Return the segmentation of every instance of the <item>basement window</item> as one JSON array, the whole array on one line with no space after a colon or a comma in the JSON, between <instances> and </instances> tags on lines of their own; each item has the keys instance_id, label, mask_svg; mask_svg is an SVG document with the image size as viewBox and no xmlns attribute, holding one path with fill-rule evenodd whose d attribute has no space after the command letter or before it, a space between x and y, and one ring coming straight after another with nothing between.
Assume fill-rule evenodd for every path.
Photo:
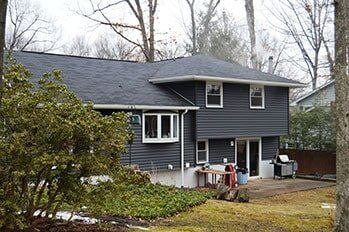
<instances>
[{"instance_id":1,"label":"basement window","mask_svg":"<svg viewBox=\"0 0 349 232\"><path fill-rule=\"evenodd\" d=\"M196 150L196 163L198 164L202 164L207 163L209 158L208 157L209 152L208 151L208 140L200 140L202 141L197 141Z\"/></svg>"},{"instance_id":2,"label":"basement window","mask_svg":"<svg viewBox=\"0 0 349 232\"><path fill-rule=\"evenodd\" d=\"M211 108L222 108L223 106L223 84L219 82L206 82L206 107Z\"/></svg>"},{"instance_id":3,"label":"basement window","mask_svg":"<svg viewBox=\"0 0 349 232\"><path fill-rule=\"evenodd\" d=\"M265 105L264 102L265 102L264 86L262 86L250 85L250 108L253 109L264 109Z\"/></svg>"},{"instance_id":4,"label":"basement window","mask_svg":"<svg viewBox=\"0 0 349 232\"><path fill-rule=\"evenodd\" d=\"M158 143L177 142L179 141L178 136L178 114L166 113L144 113L143 116L143 137L143 143Z\"/></svg>"}]
</instances>

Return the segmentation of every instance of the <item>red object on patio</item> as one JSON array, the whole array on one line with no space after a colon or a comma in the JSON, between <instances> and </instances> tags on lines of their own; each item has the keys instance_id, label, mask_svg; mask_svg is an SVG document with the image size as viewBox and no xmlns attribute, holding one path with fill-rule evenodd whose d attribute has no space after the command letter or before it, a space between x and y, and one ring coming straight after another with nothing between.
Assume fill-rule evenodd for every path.
<instances>
[{"instance_id":1,"label":"red object on patio","mask_svg":"<svg viewBox=\"0 0 349 232\"><path fill-rule=\"evenodd\" d=\"M228 164L230 165L226 165L225 170L225 171L230 172L231 172L231 175L226 175L224 179L225 179L225 185L229 186L230 187L235 187L237 184L237 178L234 166L232 165L234 164Z\"/></svg>"}]
</instances>

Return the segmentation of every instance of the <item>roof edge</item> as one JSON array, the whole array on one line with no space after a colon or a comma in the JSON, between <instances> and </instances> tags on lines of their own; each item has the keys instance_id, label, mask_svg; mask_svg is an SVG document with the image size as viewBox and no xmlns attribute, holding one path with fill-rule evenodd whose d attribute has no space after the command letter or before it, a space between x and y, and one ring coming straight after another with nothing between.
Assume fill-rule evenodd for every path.
<instances>
[{"instance_id":1,"label":"roof edge","mask_svg":"<svg viewBox=\"0 0 349 232\"><path fill-rule=\"evenodd\" d=\"M135 110L139 109L146 110L198 110L201 108L197 106L166 106L146 105L135 105L115 104L93 104L93 108L96 109L120 109Z\"/></svg>"},{"instance_id":2,"label":"roof edge","mask_svg":"<svg viewBox=\"0 0 349 232\"><path fill-rule=\"evenodd\" d=\"M307 98L321 90L333 83L335 82L335 79L333 79L328 82L317 88L318 89L313 90L297 99L290 104L292 106L296 106L297 104L298 103L303 100Z\"/></svg>"},{"instance_id":3,"label":"roof edge","mask_svg":"<svg viewBox=\"0 0 349 232\"><path fill-rule=\"evenodd\" d=\"M149 82L156 84L173 82L188 81L217 81L229 83L253 84L256 84L272 86L288 87L297 88L302 88L307 86L306 84L298 82L290 83L286 82L268 81L257 80L245 79L236 78L222 77L207 76L197 75L186 75L184 76L167 77L163 78L155 78L149 79Z\"/></svg>"}]
</instances>

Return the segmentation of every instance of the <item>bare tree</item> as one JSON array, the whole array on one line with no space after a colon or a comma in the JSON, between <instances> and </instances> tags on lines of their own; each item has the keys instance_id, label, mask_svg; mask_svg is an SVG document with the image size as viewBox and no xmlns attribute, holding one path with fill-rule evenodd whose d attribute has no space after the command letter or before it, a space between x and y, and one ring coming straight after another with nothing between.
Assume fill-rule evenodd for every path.
<instances>
[{"instance_id":1,"label":"bare tree","mask_svg":"<svg viewBox=\"0 0 349 232\"><path fill-rule=\"evenodd\" d=\"M210 0L204 3L204 9L198 11L195 0L186 0L190 11L191 20L191 24L190 29L188 34L190 41L190 54L194 54L198 52L203 53L208 53L209 48L209 44L208 35L209 37L211 23L216 13L217 8L220 3L220 0Z\"/></svg>"},{"instance_id":2,"label":"bare tree","mask_svg":"<svg viewBox=\"0 0 349 232\"><path fill-rule=\"evenodd\" d=\"M3 69L4 48L5 46L5 34L6 22L7 4L8 4L7 0L1 0L0 5L0 87L2 83ZM1 96L3 94L1 93L0 93Z\"/></svg>"},{"instance_id":3,"label":"bare tree","mask_svg":"<svg viewBox=\"0 0 349 232\"><path fill-rule=\"evenodd\" d=\"M336 202L336 210L335 231L341 232L344 231L349 231L349 150L349 83L348 68L349 46L349 2L346 0L334 0L335 8L335 62L336 60L335 69L335 90L336 98L335 102L336 122L336 173L337 177Z\"/></svg>"},{"instance_id":4,"label":"bare tree","mask_svg":"<svg viewBox=\"0 0 349 232\"><path fill-rule=\"evenodd\" d=\"M186 1L188 5L190 10L191 26L191 34L189 36L192 43L191 55L197 53L197 35L196 28L195 11L195 0L186 0Z\"/></svg>"},{"instance_id":5,"label":"bare tree","mask_svg":"<svg viewBox=\"0 0 349 232\"><path fill-rule=\"evenodd\" d=\"M291 36L300 51L308 72L311 77L312 89L316 88L319 75L319 70L322 68L328 68L333 72L333 61L331 51L329 44L331 41L327 35L326 30L328 30L331 17L330 18L331 8L331 0L313 0L312 4L305 0L287 0L278 3L282 6L278 6L270 12L281 22L282 27L277 27L281 32L287 36ZM321 56L325 52L327 59L326 63L321 61Z\"/></svg>"},{"instance_id":6,"label":"bare tree","mask_svg":"<svg viewBox=\"0 0 349 232\"><path fill-rule=\"evenodd\" d=\"M203 53L208 53L209 49L209 39L208 39L210 31L211 23L216 13L216 10L220 2L220 0L209 0L209 2L205 4L205 8L203 11L199 12L199 23L197 40L197 44L199 48L199 51Z\"/></svg>"},{"instance_id":7,"label":"bare tree","mask_svg":"<svg viewBox=\"0 0 349 232\"><path fill-rule=\"evenodd\" d=\"M73 38L71 43L63 47L63 50L65 54L80 56L85 56L87 57L92 55L92 50L90 45L85 36L80 35Z\"/></svg>"},{"instance_id":8,"label":"bare tree","mask_svg":"<svg viewBox=\"0 0 349 232\"><path fill-rule=\"evenodd\" d=\"M54 49L56 45L59 38L57 31L58 31L54 24L52 20L45 17L38 5L33 5L30 1L26 0L10 0L8 7L8 21L7 30L8 34L6 38L6 45L7 49L12 50L33 50L48 51Z\"/></svg>"},{"instance_id":9,"label":"bare tree","mask_svg":"<svg viewBox=\"0 0 349 232\"><path fill-rule=\"evenodd\" d=\"M129 59L136 60L140 60L141 58L134 52L135 48L135 47L129 44L123 40L116 38L111 38L105 35L104 35L102 36L101 36L94 42L92 46L93 52L93 56L101 58L112 59L126 60Z\"/></svg>"},{"instance_id":10,"label":"bare tree","mask_svg":"<svg viewBox=\"0 0 349 232\"><path fill-rule=\"evenodd\" d=\"M253 0L245 0L245 5L246 15L249 33L250 41L250 47L251 51L250 52L251 56L251 60L252 68L254 69L258 69L257 55L256 48L256 40L255 25L254 8L253 4Z\"/></svg>"},{"instance_id":11,"label":"bare tree","mask_svg":"<svg viewBox=\"0 0 349 232\"><path fill-rule=\"evenodd\" d=\"M116 0L102 4L102 1L96 3L92 0L90 0L90 5L92 9L90 13L87 13L81 10L77 13L100 25L104 25L110 27L113 32L132 45L137 48L140 49L143 54L146 61L154 62L155 56L155 15L158 3L157 0L143 0L141 4L141 0ZM115 15L125 5L129 9L137 22L137 24L129 24L120 20L112 19L110 13L111 11ZM139 33L140 37L135 37L133 32Z\"/></svg>"},{"instance_id":12,"label":"bare tree","mask_svg":"<svg viewBox=\"0 0 349 232\"><path fill-rule=\"evenodd\" d=\"M241 26L236 23L233 17L232 17L223 11L222 14L218 14L212 21L210 25L209 35L207 36L208 44L208 51L204 52L210 55L219 59L234 63L234 62L246 66L248 65L248 47L247 42L244 37L245 31L241 30Z\"/></svg>"}]
</instances>

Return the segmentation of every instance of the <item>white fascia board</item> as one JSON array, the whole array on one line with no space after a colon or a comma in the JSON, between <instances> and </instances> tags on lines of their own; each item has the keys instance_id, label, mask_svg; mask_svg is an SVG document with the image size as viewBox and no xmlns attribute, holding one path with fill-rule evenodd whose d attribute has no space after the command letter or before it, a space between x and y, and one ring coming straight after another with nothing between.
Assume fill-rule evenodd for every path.
<instances>
[{"instance_id":1,"label":"white fascia board","mask_svg":"<svg viewBox=\"0 0 349 232\"><path fill-rule=\"evenodd\" d=\"M184 76L171 77L163 78L155 78L149 79L149 83L150 82L155 84L172 82L189 81L214 81L228 83L254 84L272 86L286 87L301 88L305 87L308 85L301 83L294 83L280 82L270 81L254 80L242 79L238 78L216 77L211 76L191 75L188 75Z\"/></svg>"},{"instance_id":2,"label":"white fascia board","mask_svg":"<svg viewBox=\"0 0 349 232\"><path fill-rule=\"evenodd\" d=\"M194 106L167 106L139 105L133 105L115 104L93 104L93 108L96 109L115 109L134 110L139 110L137 109L144 110L199 110L200 107Z\"/></svg>"}]
</instances>

